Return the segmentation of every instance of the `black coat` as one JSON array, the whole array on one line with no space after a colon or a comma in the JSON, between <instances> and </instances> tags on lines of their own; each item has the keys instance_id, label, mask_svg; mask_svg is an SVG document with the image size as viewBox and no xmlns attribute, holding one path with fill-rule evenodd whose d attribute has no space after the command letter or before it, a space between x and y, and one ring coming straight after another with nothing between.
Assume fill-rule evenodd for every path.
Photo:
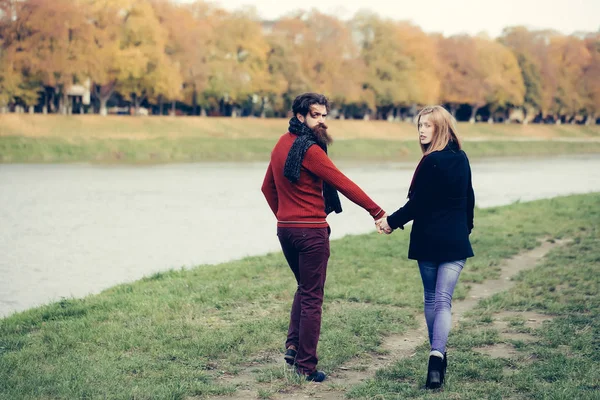
<instances>
[{"instance_id":1,"label":"black coat","mask_svg":"<svg viewBox=\"0 0 600 400\"><path fill-rule=\"evenodd\" d=\"M452 261L464 259L474 255L468 236L473 228L474 192L472 187L471 170L467 156L453 141L444 150L431 153L424 158L416 170L408 202L386 219L392 228L401 228L409 221L414 220L410 237L408 258L423 261Z\"/></svg>"}]
</instances>

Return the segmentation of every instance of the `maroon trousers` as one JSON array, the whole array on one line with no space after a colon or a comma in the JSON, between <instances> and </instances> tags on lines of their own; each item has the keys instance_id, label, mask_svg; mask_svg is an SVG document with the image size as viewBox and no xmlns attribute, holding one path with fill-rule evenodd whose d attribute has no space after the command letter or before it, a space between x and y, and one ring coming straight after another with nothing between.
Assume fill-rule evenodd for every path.
<instances>
[{"instance_id":1,"label":"maroon trousers","mask_svg":"<svg viewBox=\"0 0 600 400\"><path fill-rule=\"evenodd\" d=\"M329 238L330 228L278 228L277 233L285 257L296 279L298 286L294 298L291 311L286 347L295 346L297 350L296 363L299 373L310 374L316 371L316 366L318 362L317 349L320 333L323 297L328 259L330 255Z\"/></svg>"}]
</instances>

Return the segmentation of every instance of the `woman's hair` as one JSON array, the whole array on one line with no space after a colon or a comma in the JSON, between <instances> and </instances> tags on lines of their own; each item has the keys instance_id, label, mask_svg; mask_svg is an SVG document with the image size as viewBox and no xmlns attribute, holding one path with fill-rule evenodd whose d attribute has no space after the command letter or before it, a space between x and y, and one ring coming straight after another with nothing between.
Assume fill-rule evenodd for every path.
<instances>
[{"instance_id":1,"label":"woman's hair","mask_svg":"<svg viewBox=\"0 0 600 400\"><path fill-rule=\"evenodd\" d=\"M451 141L457 144L459 151L462 147L461 142L457 135L456 122L455 118L443 107L438 105L427 106L422 109L417 116L417 129L418 127L422 116L426 115L430 115L430 122L432 122L434 126L434 130L432 140L429 145L420 144L424 156L428 155L433 152L443 150Z\"/></svg>"}]
</instances>

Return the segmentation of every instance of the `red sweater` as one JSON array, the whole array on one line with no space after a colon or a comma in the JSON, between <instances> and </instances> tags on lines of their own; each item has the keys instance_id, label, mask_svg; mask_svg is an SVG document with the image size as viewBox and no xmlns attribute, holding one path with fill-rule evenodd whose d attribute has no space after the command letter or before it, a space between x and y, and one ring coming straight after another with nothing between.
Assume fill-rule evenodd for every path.
<instances>
[{"instance_id":1,"label":"red sweater","mask_svg":"<svg viewBox=\"0 0 600 400\"><path fill-rule=\"evenodd\" d=\"M272 151L271 160L266 173L262 187L262 191L270 207L278 220L278 227L304 227L317 228L328 227L322 190L324 181L333 186L346 197L369 212L374 219L382 218L385 213L367 194L341 172L337 168L322 149L316 145L311 146L307 151L303 160L299 180L295 183L291 183L283 174L285 162L292 145L297 136L288 132L282 136Z\"/></svg>"}]
</instances>

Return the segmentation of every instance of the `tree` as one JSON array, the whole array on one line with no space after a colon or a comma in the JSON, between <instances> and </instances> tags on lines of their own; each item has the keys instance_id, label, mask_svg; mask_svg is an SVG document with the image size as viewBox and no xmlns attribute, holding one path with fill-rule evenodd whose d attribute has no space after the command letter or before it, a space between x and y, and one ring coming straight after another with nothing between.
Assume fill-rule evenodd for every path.
<instances>
[{"instance_id":1,"label":"tree","mask_svg":"<svg viewBox=\"0 0 600 400\"><path fill-rule=\"evenodd\" d=\"M582 85L585 71L589 66L592 60L590 53L583 40L574 36L552 35L550 39L548 50L549 59L555 66L557 73L557 88L556 95L554 99L555 110L559 119L564 115L567 120L574 121L577 114L583 111L585 107L587 94L584 85Z\"/></svg>"},{"instance_id":2,"label":"tree","mask_svg":"<svg viewBox=\"0 0 600 400\"><path fill-rule=\"evenodd\" d=\"M522 106L524 99L525 91L525 87L517 59L511 51L505 46L499 42L483 37L475 38L479 61L480 71L483 78L482 82L485 93L485 99L491 110L493 111L499 108L507 108L513 106ZM476 111L475 106L472 111L471 121L473 123ZM493 123L493 114L490 118Z\"/></svg>"},{"instance_id":3,"label":"tree","mask_svg":"<svg viewBox=\"0 0 600 400\"><path fill-rule=\"evenodd\" d=\"M402 44L402 51L411 61L411 74L416 83L411 87L413 91L409 93L409 102L418 105L434 104L438 102L440 97L441 82L438 72L440 63L437 48L436 39L426 34L418 27L407 22L400 22L396 24L396 40Z\"/></svg>"},{"instance_id":4,"label":"tree","mask_svg":"<svg viewBox=\"0 0 600 400\"><path fill-rule=\"evenodd\" d=\"M120 46L122 53L121 63L117 77L118 88L123 92L131 95L137 113L141 104L145 99L157 100L160 95L173 99L178 97L181 91L182 79L177 63L170 59L166 53L168 33L160 23L151 4L145 0L132 0L129 7L122 9L123 19L120 41Z\"/></svg>"},{"instance_id":5,"label":"tree","mask_svg":"<svg viewBox=\"0 0 600 400\"><path fill-rule=\"evenodd\" d=\"M538 46L539 36L534 32L529 31L526 27L515 26L504 29L503 34L498 40L503 44L512 50L516 56L522 76L525 87L525 92L523 106L523 110L524 114L523 123L527 124L531 117L538 113L542 107L542 93L543 87L540 60L536 55L537 54L536 47Z\"/></svg>"},{"instance_id":6,"label":"tree","mask_svg":"<svg viewBox=\"0 0 600 400\"><path fill-rule=\"evenodd\" d=\"M14 60L17 66L29 80L28 85L30 89L39 90L34 84L38 78L46 85L54 87L58 93L62 94L59 108L62 113L66 113L68 109L68 102L67 91L75 83L83 82L89 76L89 69L92 62L91 45L93 41L91 24L87 20L84 9L78 1L64 0L57 0L50 2L43 0L30 0L18 4L15 40L11 45L14 52Z\"/></svg>"},{"instance_id":7,"label":"tree","mask_svg":"<svg viewBox=\"0 0 600 400\"><path fill-rule=\"evenodd\" d=\"M405 48L405 44L398 40L398 26L394 21L384 20L373 14L363 12L356 15L352 22L353 28L361 49L361 56L366 66L365 87L373 92L378 113L378 117L385 119L396 106L412 104L419 96L419 84L417 74L419 68L414 58Z\"/></svg>"},{"instance_id":8,"label":"tree","mask_svg":"<svg viewBox=\"0 0 600 400\"><path fill-rule=\"evenodd\" d=\"M210 64L210 70L208 92L221 98L223 105L238 105L256 94L265 94L268 90L269 83L267 57L269 52L269 47L257 17L253 10L243 10L231 14L223 12L216 14L215 31L215 55Z\"/></svg>"},{"instance_id":9,"label":"tree","mask_svg":"<svg viewBox=\"0 0 600 400\"><path fill-rule=\"evenodd\" d=\"M183 100L193 105L194 113L202 114L204 110L209 104L204 92L208 89L211 70L211 63L216 53L216 43L215 30L216 24L215 15L223 12L202 1L198 1L188 4L174 4L165 0L153 0L153 6L161 24L168 33L168 40L166 46L166 53L170 59L179 65L183 82Z\"/></svg>"},{"instance_id":10,"label":"tree","mask_svg":"<svg viewBox=\"0 0 600 400\"><path fill-rule=\"evenodd\" d=\"M583 72L583 77L581 83L585 91L585 101L584 110L586 114L586 124L590 124L595 123L597 117L600 111L600 32L588 34L584 41L591 58L590 62L585 68Z\"/></svg>"},{"instance_id":11,"label":"tree","mask_svg":"<svg viewBox=\"0 0 600 400\"><path fill-rule=\"evenodd\" d=\"M477 110L486 104L487 93L485 82L485 75L482 69L476 40L463 34L446 38L438 37L438 52L440 60L441 90L441 102L450 104L450 109L453 115L460 104L469 104L472 108L471 122L473 122Z\"/></svg>"},{"instance_id":12,"label":"tree","mask_svg":"<svg viewBox=\"0 0 600 400\"><path fill-rule=\"evenodd\" d=\"M130 9L134 3L130 0L81 0L86 7L88 18L92 26L94 62L90 66L90 77L93 83L94 94L99 99L99 113L107 116L107 102L117 88L118 78L124 74L123 67L128 64L127 58L128 54L122 43L124 25L125 21L122 10Z\"/></svg>"}]
</instances>

